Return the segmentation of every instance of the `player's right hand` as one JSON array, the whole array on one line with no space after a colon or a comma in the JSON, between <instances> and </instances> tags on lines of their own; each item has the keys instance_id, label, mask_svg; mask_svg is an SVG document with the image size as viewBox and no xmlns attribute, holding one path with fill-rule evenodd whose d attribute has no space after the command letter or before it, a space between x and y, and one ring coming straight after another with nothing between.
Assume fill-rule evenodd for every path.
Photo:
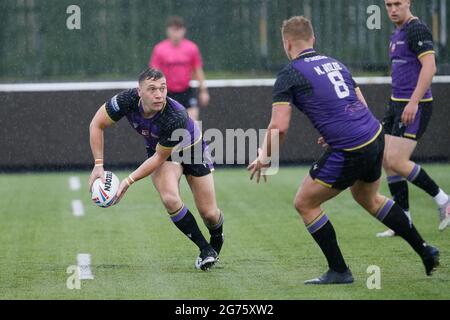
<instances>
[{"instance_id":1,"label":"player's right hand","mask_svg":"<svg viewBox=\"0 0 450 320\"><path fill-rule=\"evenodd\" d=\"M261 148L258 148L258 156L247 168L248 171L250 171L250 180L253 180L254 176L256 176L256 182L258 185L261 177L262 175L265 183L266 181L267 183L267 177L264 171L264 168L267 168L271 166L267 164L263 164L260 159L261 158L262 150Z\"/></svg>"},{"instance_id":2,"label":"player's right hand","mask_svg":"<svg viewBox=\"0 0 450 320\"><path fill-rule=\"evenodd\" d=\"M92 192L92 186L94 182L97 178L100 178L103 184L104 182L105 184L104 170L103 166L94 166L89 179L89 192Z\"/></svg>"}]
</instances>

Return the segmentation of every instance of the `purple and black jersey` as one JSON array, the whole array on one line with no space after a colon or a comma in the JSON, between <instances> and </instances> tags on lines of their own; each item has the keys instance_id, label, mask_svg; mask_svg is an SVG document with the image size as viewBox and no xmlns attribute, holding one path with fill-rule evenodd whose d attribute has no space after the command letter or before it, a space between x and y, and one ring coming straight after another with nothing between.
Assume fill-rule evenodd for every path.
<instances>
[{"instance_id":1,"label":"purple and black jersey","mask_svg":"<svg viewBox=\"0 0 450 320\"><path fill-rule=\"evenodd\" d=\"M413 93L416 88L419 76L422 66L419 59L426 54L434 54L434 48L432 35L429 29L418 18L413 18L399 28L394 31L391 37L389 49L390 58L392 66L392 100L397 101L409 101ZM421 102L432 101L431 87L425 94Z\"/></svg>"},{"instance_id":2,"label":"purple and black jersey","mask_svg":"<svg viewBox=\"0 0 450 320\"><path fill-rule=\"evenodd\" d=\"M138 133L144 137L146 145L150 155L154 153L158 144L162 147L167 148L172 148L176 147L177 151L187 148L202 140L202 135L200 129L188 115L184 107L176 101L168 97L163 109L150 118L144 118L143 113L142 104L136 88L123 91L107 101L105 105L107 114L113 121L117 121L125 116L128 120L130 124Z\"/></svg>"},{"instance_id":3,"label":"purple and black jersey","mask_svg":"<svg viewBox=\"0 0 450 320\"><path fill-rule=\"evenodd\" d=\"M282 104L292 104L305 114L324 138L327 144L334 149L351 151L362 147L373 141L381 133L381 125L371 112L358 98L355 91L356 85L348 69L340 62L332 58L318 54L312 48L303 52L279 73L273 90L273 105Z\"/></svg>"}]
</instances>

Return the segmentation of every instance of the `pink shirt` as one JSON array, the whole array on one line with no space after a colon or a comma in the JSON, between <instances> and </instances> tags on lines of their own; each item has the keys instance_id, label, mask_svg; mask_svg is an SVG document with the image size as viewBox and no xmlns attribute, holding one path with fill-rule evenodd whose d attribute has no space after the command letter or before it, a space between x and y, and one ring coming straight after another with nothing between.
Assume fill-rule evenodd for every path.
<instances>
[{"instance_id":1,"label":"pink shirt","mask_svg":"<svg viewBox=\"0 0 450 320\"><path fill-rule=\"evenodd\" d=\"M168 91L177 93L184 91L189 88L189 84L194 70L202 66L202 58L196 44L184 38L178 46L174 46L170 41L166 39L155 46L148 66L159 69L166 75Z\"/></svg>"}]
</instances>

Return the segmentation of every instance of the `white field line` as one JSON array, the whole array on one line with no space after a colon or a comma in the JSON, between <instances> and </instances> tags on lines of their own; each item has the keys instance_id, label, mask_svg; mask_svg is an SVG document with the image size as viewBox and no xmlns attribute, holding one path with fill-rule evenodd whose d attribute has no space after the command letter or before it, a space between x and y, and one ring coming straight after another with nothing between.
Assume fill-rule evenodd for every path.
<instances>
[{"instance_id":1,"label":"white field line","mask_svg":"<svg viewBox=\"0 0 450 320\"><path fill-rule=\"evenodd\" d=\"M85 212L83 204L81 200L72 200L72 204L71 202L72 208L72 212L75 217L79 217L84 216Z\"/></svg>"},{"instance_id":2,"label":"white field line","mask_svg":"<svg viewBox=\"0 0 450 320\"><path fill-rule=\"evenodd\" d=\"M88 253L80 253L78 254L77 255L77 264L79 271L79 279L82 280L90 280L94 279L94 275L92 274L91 267L91 255Z\"/></svg>"},{"instance_id":3,"label":"white field line","mask_svg":"<svg viewBox=\"0 0 450 320\"><path fill-rule=\"evenodd\" d=\"M75 176L71 176L69 179L69 186L71 190L72 191L76 191L80 190L81 186L81 183L79 177Z\"/></svg>"}]
</instances>

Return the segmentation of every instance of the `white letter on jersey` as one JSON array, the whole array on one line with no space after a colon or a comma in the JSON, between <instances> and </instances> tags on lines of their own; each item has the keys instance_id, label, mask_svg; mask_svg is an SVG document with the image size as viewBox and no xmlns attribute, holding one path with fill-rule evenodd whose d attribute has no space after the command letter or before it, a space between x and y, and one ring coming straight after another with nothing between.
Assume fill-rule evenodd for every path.
<instances>
[{"instance_id":1,"label":"white letter on jersey","mask_svg":"<svg viewBox=\"0 0 450 320\"><path fill-rule=\"evenodd\" d=\"M67 18L66 23L66 25L69 30L73 30L75 29L80 30L81 28L81 10L79 6L75 5L71 5L67 7L66 12L68 14L72 14Z\"/></svg>"},{"instance_id":2,"label":"white letter on jersey","mask_svg":"<svg viewBox=\"0 0 450 320\"><path fill-rule=\"evenodd\" d=\"M318 66L314 68L318 75L324 75L325 73L325 72L321 70L320 66Z\"/></svg>"},{"instance_id":3,"label":"white letter on jersey","mask_svg":"<svg viewBox=\"0 0 450 320\"><path fill-rule=\"evenodd\" d=\"M375 5L370 5L367 9L367 14L371 14L368 18L366 24L368 29L371 30L376 30L374 29L380 30L381 28L381 10L379 6Z\"/></svg>"}]
</instances>

